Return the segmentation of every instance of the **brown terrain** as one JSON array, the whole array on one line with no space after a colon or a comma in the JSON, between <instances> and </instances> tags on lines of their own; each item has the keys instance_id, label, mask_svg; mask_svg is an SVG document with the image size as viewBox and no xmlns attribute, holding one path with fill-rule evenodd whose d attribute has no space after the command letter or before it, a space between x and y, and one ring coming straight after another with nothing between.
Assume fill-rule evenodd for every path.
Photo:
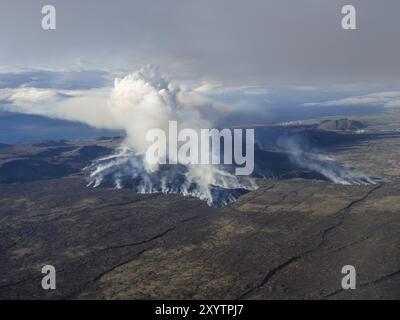
<instances>
[{"instance_id":1,"label":"brown terrain","mask_svg":"<svg viewBox=\"0 0 400 320\"><path fill-rule=\"evenodd\" d=\"M111 140L88 141L64 145L3 146L0 151L0 298L7 299L400 299L400 138L395 135L397 127L391 124L386 131L390 133L378 139L368 139L352 146L331 148L330 152L342 161L351 164L362 172L384 178L383 182L374 185L360 186L337 185L327 181L298 179L294 178L279 180L257 179L259 189L246 194L233 203L222 208L211 208L198 199L179 195L137 194L130 191L105 188L88 188L82 167L92 159L102 155L116 143ZM47 264L54 265L57 271L57 290L44 291L41 287L41 267ZM341 290L342 270L343 265L354 265L357 272L357 290ZM384 121L370 118L369 128L378 132L383 126Z\"/></svg>"}]
</instances>

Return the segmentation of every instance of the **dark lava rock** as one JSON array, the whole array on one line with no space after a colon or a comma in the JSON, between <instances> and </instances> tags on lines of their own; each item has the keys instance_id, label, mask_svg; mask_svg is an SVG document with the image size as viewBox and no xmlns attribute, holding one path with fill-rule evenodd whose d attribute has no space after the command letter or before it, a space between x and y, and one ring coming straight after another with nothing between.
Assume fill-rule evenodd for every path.
<instances>
[{"instance_id":1,"label":"dark lava rock","mask_svg":"<svg viewBox=\"0 0 400 320\"><path fill-rule=\"evenodd\" d=\"M259 189L243 196L236 202L223 208L210 208L200 200L179 195L138 194L125 189L87 188L85 179L77 176L59 179L8 185L0 184L1 205L0 210L0 266L2 273L0 280L0 299L386 299L400 298L399 229L398 204L400 200L400 186L391 184L368 186L345 186L310 180L259 181ZM41 285L41 267L48 264L55 266L57 273L57 290L42 290ZM342 290L342 269L346 265L355 266L357 273L357 290Z\"/></svg>"},{"instance_id":2,"label":"dark lava rock","mask_svg":"<svg viewBox=\"0 0 400 320\"><path fill-rule=\"evenodd\" d=\"M40 160L28 159L22 159L8 162L4 164L0 168L0 182L4 183L23 182L46 179L61 177L75 172L77 171L72 169L68 166L63 164L52 164L45 161Z\"/></svg>"},{"instance_id":3,"label":"dark lava rock","mask_svg":"<svg viewBox=\"0 0 400 320\"><path fill-rule=\"evenodd\" d=\"M85 162L97 159L98 158L108 155L112 153L112 149L100 146L94 145L88 145L90 146L85 146L79 149L79 155L77 158L81 161Z\"/></svg>"}]
</instances>

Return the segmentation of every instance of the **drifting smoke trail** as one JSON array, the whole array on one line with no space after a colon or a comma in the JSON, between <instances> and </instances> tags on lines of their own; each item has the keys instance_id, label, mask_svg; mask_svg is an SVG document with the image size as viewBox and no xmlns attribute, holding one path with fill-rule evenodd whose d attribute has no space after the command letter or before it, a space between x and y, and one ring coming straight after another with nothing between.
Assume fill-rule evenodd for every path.
<instances>
[{"instance_id":1,"label":"drifting smoke trail","mask_svg":"<svg viewBox=\"0 0 400 320\"><path fill-rule=\"evenodd\" d=\"M330 181L334 183L346 185L364 185L375 184L378 182L370 177L356 171L354 169L339 163L329 156L323 154L305 151L300 146L300 144L293 140L283 139L279 142L280 147L284 149L288 154L292 162L300 167L311 170L320 174Z\"/></svg>"},{"instance_id":2,"label":"drifting smoke trail","mask_svg":"<svg viewBox=\"0 0 400 320\"><path fill-rule=\"evenodd\" d=\"M90 171L89 186L111 185L117 188L128 187L139 193L177 193L194 196L206 201L211 206L221 206L233 201L247 190L254 190L256 187L251 180L237 177L221 166L213 165L156 165L147 163L145 155L150 143L146 139L147 132L152 129L158 128L168 132L168 124L170 120L174 120L183 128L190 128L196 130L212 128L211 122L203 118L200 111L202 105L208 102L196 95L182 92L179 86L173 84L159 74L157 70L151 67L147 67L120 80L116 79L108 104L115 121L126 131L127 136L120 148L114 155L93 162L86 170Z\"/></svg>"}]
</instances>

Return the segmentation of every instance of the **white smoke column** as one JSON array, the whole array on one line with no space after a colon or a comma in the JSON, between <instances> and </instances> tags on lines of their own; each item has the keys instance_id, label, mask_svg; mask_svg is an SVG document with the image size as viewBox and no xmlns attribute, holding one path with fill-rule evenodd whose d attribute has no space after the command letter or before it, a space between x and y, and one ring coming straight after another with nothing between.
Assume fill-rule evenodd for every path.
<instances>
[{"instance_id":1,"label":"white smoke column","mask_svg":"<svg viewBox=\"0 0 400 320\"><path fill-rule=\"evenodd\" d=\"M215 190L248 189L255 189L251 180L242 178L240 182L237 177L216 165L174 165L169 165L167 170L156 165L151 165L147 163L144 156L150 144L146 139L146 135L149 130L157 128L168 132L169 120L177 121L179 128L189 128L195 130L199 133L201 129L207 129L212 128L212 122L203 118L200 111L203 101L201 97L193 93L184 93L179 86L172 83L160 75L156 68L148 66L121 79L116 79L108 104L115 122L126 131L127 136L119 150L114 156L98 160L88 168L91 172L89 185L98 186L105 180L117 187L122 187L124 183L129 185L139 192L162 192L166 193L177 192L198 197L207 201L209 205L215 204ZM234 200L229 194L218 203L224 204Z\"/></svg>"}]
</instances>

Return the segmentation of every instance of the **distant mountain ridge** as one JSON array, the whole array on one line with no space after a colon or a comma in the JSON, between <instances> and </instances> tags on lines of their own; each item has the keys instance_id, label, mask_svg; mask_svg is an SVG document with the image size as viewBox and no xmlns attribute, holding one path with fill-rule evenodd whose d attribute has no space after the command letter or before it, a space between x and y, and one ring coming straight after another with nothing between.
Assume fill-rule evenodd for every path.
<instances>
[{"instance_id":1,"label":"distant mountain ridge","mask_svg":"<svg viewBox=\"0 0 400 320\"><path fill-rule=\"evenodd\" d=\"M337 120L325 120L321 122L318 126L319 131L320 130L331 131L354 131L366 128L367 126L366 124L360 121L347 119L341 119Z\"/></svg>"}]
</instances>

